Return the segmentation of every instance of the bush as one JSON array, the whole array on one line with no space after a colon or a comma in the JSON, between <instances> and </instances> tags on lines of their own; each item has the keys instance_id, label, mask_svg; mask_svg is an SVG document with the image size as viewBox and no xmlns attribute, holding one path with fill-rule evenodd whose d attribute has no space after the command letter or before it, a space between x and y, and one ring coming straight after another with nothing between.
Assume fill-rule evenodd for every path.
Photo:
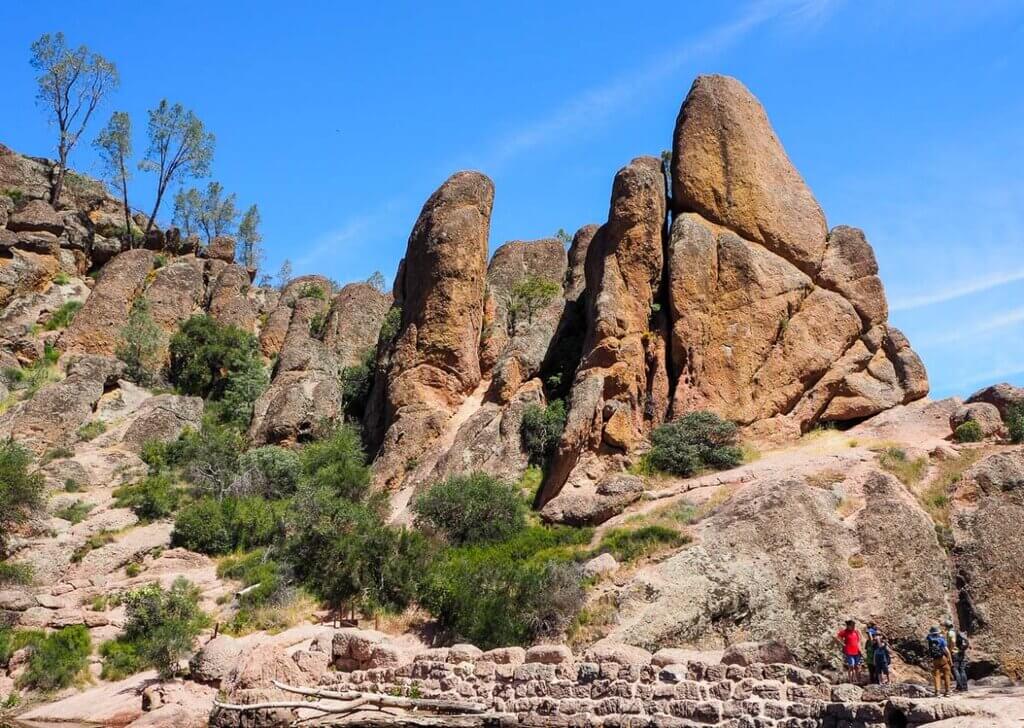
<instances>
[{"instance_id":1,"label":"bush","mask_svg":"<svg viewBox=\"0 0 1024 728\"><path fill-rule=\"evenodd\" d=\"M737 429L735 424L707 411L699 411L687 414L675 422L664 424L654 430L651 435L652 447L647 456L647 463L655 470L685 477L692 475L703 467L722 469L738 466L742 461L742 451L735 444L737 437Z\"/></svg>"},{"instance_id":2,"label":"bush","mask_svg":"<svg viewBox=\"0 0 1024 728\"><path fill-rule=\"evenodd\" d=\"M76 314L83 305L82 301L72 300L64 303L56 310L50 316L43 328L47 331L52 331L68 327L72 322Z\"/></svg>"},{"instance_id":3,"label":"bush","mask_svg":"<svg viewBox=\"0 0 1024 728\"><path fill-rule=\"evenodd\" d=\"M218 500L207 497L187 505L178 512L172 534L172 543L190 550L212 555L228 553L238 549L245 550L278 542L284 535L283 525L286 503L279 501L269 501L259 497L248 497L242 498L228 497Z\"/></svg>"},{"instance_id":4,"label":"bush","mask_svg":"<svg viewBox=\"0 0 1024 728\"><path fill-rule=\"evenodd\" d=\"M258 549L250 552L224 558L218 565L217 574L219 578L240 580L245 588L256 587L247 591L239 597L239 604L244 607L258 607L274 602L279 598L290 580L287 567L279 562L269 557L269 549Z\"/></svg>"},{"instance_id":5,"label":"bush","mask_svg":"<svg viewBox=\"0 0 1024 728\"><path fill-rule=\"evenodd\" d=\"M1011 441L1014 443L1019 443L1024 442L1024 402L1011 405L1007 410L1006 423Z\"/></svg>"},{"instance_id":6,"label":"bush","mask_svg":"<svg viewBox=\"0 0 1024 728\"><path fill-rule=\"evenodd\" d=\"M959 425L954 431L953 436L956 441L962 443L967 443L980 442L985 438L981 427L979 423L973 420L969 420Z\"/></svg>"},{"instance_id":7,"label":"bush","mask_svg":"<svg viewBox=\"0 0 1024 728\"><path fill-rule=\"evenodd\" d=\"M0 557L6 556L9 538L14 529L25 524L43 505L44 479L42 473L32 467L32 457L29 451L11 440L0 442Z\"/></svg>"},{"instance_id":8,"label":"bush","mask_svg":"<svg viewBox=\"0 0 1024 728\"><path fill-rule=\"evenodd\" d=\"M73 524L77 524L84 520L94 505L80 500L76 500L54 511L53 515L61 519L68 521Z\"/></svg>"},{"instance_id":9,"label":"bush","mask_svg":"<svg viewBox=\"0 0 1024 728\"><path fill-rule=\"evenodd\" d=\"M507 301L507 329L509 336L514 336L520 323L524 321L528 324L532 324L534 315L556 297L562 293L562 286L558 283L543 277L531 274L514 284Z\"/></svg>"},{"instance_id":10,"label":"bush","mask_svg":"<svg viewBox=\"0 0 1024 728\"><path fill-rule=\"evenodd\" d=\"M90 441L106 431L107 427L106 423L101 420L97 420L85 424L78 428L77 433L80 440L86 442Z\"/></svg>"},{"instance_id":11,"label":"bush","mask_svg":"<svg viewBox=\"0 0 1024 728\"><path fill-rule=\"evenodd\" d=\"M34 578L34 572L32 566L26 563L16 563L4 561L0 561L0 586L7 584L26 585L31 585Z\"/></svg>"},{"instance_id":12,"label":"bush","mask_svg":"<svg viewBox=\"0 0 1024 728\"><path fill-rule=\"evenodd\" d=\"M309 282L302 285L297 292L297 298L312 298L320 300L326 300L326 293L322 287L314 283Z\"/></svg>"},{"instance_id":13,"label":"bush","mask_svg":"<svg viewBox=\"0 0 1024 728\"><path fill-rule=\"evenodd\" d=\"M53 283L57 285L67 285L70 281L70 276L65 272L61 271L56 274L53 279Z\"/></svg>"},{"instance_id":14,"label":"bush","mask_svg":"<svg viewBox=\"0 0 1024 728\"><path fill-rule=\"evenodd\" d=\"M378 345L382 344L386 346L390 345L394 340L400 331L402 318L402 307L397 305L393 305L386 314L382 322L378 337Z\"/></svg>"},{"instance_id":15,"label":"bush","mask_svg":"<svg viewBox=\"0 0 1024 728\"><path fill-rule=\"evenodd\" d=\"M183 476L199 489L219 496L228 492L239 471L239 458L245 447L245 438L235 429L220 422L212 416L204 416L199 432L187 428L178 439L161 450L153 448L143 453L155 463L180 467Z\"/></svg>"},{"instance_id":16,"label":"bush","mask_svg":"<svg viewBox=\"0 0 1024 728\"><path fill-rule=\"evenodd\" d=\"M366 459L358 433L352 426L342 425L331 432L322 439L306 445L300 455L302 474L307 481L328 489L335 497L354 502L362 501L369 491L370 483L370 472L365 463Z\"/></svg>"},{"instance_id":17,"label":"bush","mask_svg":"<svg viewBox=\"0 0 1024 728\"><path fill-rule=\"evenodd\" d=\"M523 446L528 454L530 463L540 467L544 466L557 447L566 423L565 403L561 400L555 400L546 407L536 404L529 405L524 411L520 427L520 432Z\"/></svg>"},{"instance_id":18,"label":"bush","mask_svg":"<svg viewBox=\"0 0 1024 728\"><path fill-rule=\"evenodd\" d=\"M148 476L138 483L120 488L114 492L116 506L121 507L129 507L141 520L156 520L165 518L173 513L180 501L181 491L167 474L158 474Z\"/></svg>"},{"instance_id":19,"label":"bush","mask_svg":"<svg viewBox=\"0 0 1024 728\"><path fill-rule=\"evenodd\" d=\"M158 380L163 357L164 333L152 318L146 297L140 296L133 302L126 326L120 331L120 337L115 354L126 364L126 377L142 386L150 386Z\"/></svg>"},{"instance_id":20,"label":"bush","mask_svg":"<svg viewBox=\"0 0 1024 728\"><path fill-rule=\"evenodd\" d=\"M515 487L496 478L482 473L473 473L465 476L454 476L431 487L417 498L413 505L417 526L441 534L450 544L461 545L506 540L526 527L526 507Z\"/></svg>"},{"instance_id":21,"label":"bush","mask_svg":"<svg viewBox=\"0 0 1024 728\"><path fill-rule=\"evenodd\" d=\"M174 677L180 659L192 651L195 641L202 629L208 625L209 619L198 607L200 593L198 589L180 576L166 592L157 584L149 584L124 596L123 601L126 607L126 620L123 634L112 643L107 643L100 649L104 658L103 677L109 679L135 672L150 666L155 667L163 679Z\"/></svg>"},{"instance_id":22,"label":"bush","mask_svg":"<svg viewBox=\"0 0 1024 728\"><path fill-rule=\"evenodd\" d=\"M84 625L75 625L63 628L46 636L32 646L27 670L18 680L19 687L24 687L45 691L51 691L68 687L87 666L91 648L91 642L88 630Z\"/></svg>"},{"instance_id":23,"label":"bush","mask_svg":"<svg viewBox=\"0 0 1024 728\"><path fill-rule=\"evenodd\" d=\"M634 529L619 528L610 530L603 536L596 553L610 553L621 562L629 562L649 555L664 548L678 547L688 542L689 538L673 529L657 525L649 525Z\"/></svg>"},{"instance_id":24,"label":"bush","mask_svg":"<svg viewBox=\"0 0 1024 728\"><path fill-rule=\"evenodd\" d=\"M879 463L881 467L894 475L902 483L909 486L918 483L923 477L928 467L928 456L922 456L910 461L904 449L896 447L886 447L879 455Z\"/></svg>"},{"instance_id":25,"label":"bush","mask_svg":"<svg viewBox=\"0 0 1024 728\"><path fill-rule=\"evenodd\" d=\"M254 382L265 378L257 341L254 336L233 326L221 324L208 315L200 314L191 317L181 324L179 331L171 338L170 347L169 379L182 393L220 401L232 389L230 400L235 404L250 396L249 405L253 400Z\"/></svg>"},{"instance_id":26,"label":"bush","mask_svg":"<svg viewBox=\"0 0 1024 728\"><path fill-rule=\"evenodd\" d=\"M348 416L357 420L362 419L371 391L374 377L375 353L372 349L364 354L360 363L343 369L340 376L343 409Z\"/></svg>"},{"instance_id":27,"label":"bush","mask_svg":"<svg viewBox=\"0 0 1024 728\"><path fill-rule=\"evenodd\" d=\"M297 488L302 468L299 455L292 451L278 446L270 445L246 451L239 459L237 467L240 474L232 485L232 493L239 496L250 495L258 495L273 499L287 497L293 494Z\"/></svg>"},{"instance_id":28,"label":"bush","mask_svg":"<svg viewBox=\"0 0 1024 728\"><path fill-rule=\"evenodd\" d=\"M585 598L580 567L572 560L568 547L583 543L591 537L587 529L552 529L533 527L505 542L448 549L434 564L422 588L420 601L435 617L451 638L469 641L483 648L511 645L525 645L540 639L553 638L567 628L583 605Z\"/></svg>"}]
</instances>

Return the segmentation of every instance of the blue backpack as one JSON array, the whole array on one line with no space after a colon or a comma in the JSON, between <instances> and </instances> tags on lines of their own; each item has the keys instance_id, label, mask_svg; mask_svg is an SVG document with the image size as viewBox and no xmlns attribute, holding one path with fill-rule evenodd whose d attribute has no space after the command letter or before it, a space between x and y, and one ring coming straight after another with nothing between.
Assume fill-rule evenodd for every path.
<instances>
[{"instance_id":1,"label":"blue backpack","mask_svg":"<svg viewBox=\"0 0 1024 728\"><path fill-rule=\"evenodd\" d=\"M943 658L946 654L946 643L943 637L934 634L930 634L926 637L929 656L933 658Z\"/></svg>"}]
</instances>

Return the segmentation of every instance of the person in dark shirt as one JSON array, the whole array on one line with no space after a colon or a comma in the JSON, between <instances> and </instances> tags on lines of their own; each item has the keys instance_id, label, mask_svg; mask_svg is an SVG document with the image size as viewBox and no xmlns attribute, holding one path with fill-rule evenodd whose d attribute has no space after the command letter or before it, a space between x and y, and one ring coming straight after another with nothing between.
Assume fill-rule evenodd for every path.
<instances>
[{"instance_id":1,"label":"person in dark shirt","mask_svg":"<svg viewBox=\"0 0 1024 728\"><path fill-rule=\"evenodd\" d=\"M874 670L878 684L883 685L890 683L890 677L889 673L891 662L891 654L886 640L880 633L876 633L874 640L873 658L874 660Z\"/></svg>"}]
</instances>

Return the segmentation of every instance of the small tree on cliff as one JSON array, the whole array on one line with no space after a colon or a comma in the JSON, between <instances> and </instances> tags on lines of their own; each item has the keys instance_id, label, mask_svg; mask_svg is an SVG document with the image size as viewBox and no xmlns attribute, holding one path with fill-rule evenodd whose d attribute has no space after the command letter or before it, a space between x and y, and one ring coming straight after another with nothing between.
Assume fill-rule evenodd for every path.
<instances>
[{"instance_id":1,"label":"small tree on cliff","mask_svg":"<svg viewBox=\"0 0 1024 728\"><path fill-rule=\"evenodd\" d=\"M513 286L507 301L508 320L507 324L509 335L515 335L520 322L524 320L530 325L535 314L561 293L561 286L557 283L538 275L528 275Z\"/></svg>"},{"instance_id":2,"label":"small tree on cliff","mask_svg":"<svg viewBox=\"0 0 1024 728\"><path fill-rule=\"evenodd\" d=\"M165 338L163 332L153 319L150 313L148 301L140 295L133 303L126 326L121 330L116 354L126 365L126 374L129 379L142 386L149 386L155 383L159 375Z\"/></svg>"},{"instance_id":3,"label":"small tree on cliff","mask_svg":"<svg viewBox=\"0 0 1024 728\"><path fill-rule=\"evenodd\" d=\"M202 203L202 197L198 190L193 187L187 190L179 189L174 198L173 223L178 226L187 237L198 232Z\"/></svg>"},{"instance_id":4,"label":"small tree on cliff","mask_svg":"<svg viewBox=\"0 0 1024 728\"><path fill-rule=\"evenodd\" d=\"M208 175L214 151L215 139L213 134L207 132L203 123L191 110L187 110L179 103L171 105L166 99L161 101L157 108L150 110L148 127L149 145L146 158L138 164L143 171L153 171L158 174L157 191L153 211L149 218L145 233L151 232L164 195L171 181L192 177L204 177Z\"/></svg>"},{"instance_id":5,"label":"small tree on cliff","mask_svg":"<svg viewBox=\"0 0 1024 728\"><path fill-rule=\"evenodd\" d=\"M257 205L254 204L246 210L238 227L238 239L242 246L242 258L244 266L251 269L258 269L264 257L261 244L263 238L258 229L261 221Z\"/></svg>"},{"instance_id":6,"label":"small tree on cliff","mask_svg":"<svg viewBox=\"0 0 1024 728\"><path fill-rule=\"evenodd\" d=\"M130 117L127 112L114 112L107 124L93 143L104 165L104 175L121 196L124 209L124 235L126 240L131 241L132 224L128 199L127 184L131 175L128 162L132 154L131 129Z\"/></svg>"},{"instance_id":7,"label":"small tree on cliff","mask_svg":"<svg viewBox=\"0 0 1024 728\"><path fill-rule=\"evenodd\" d=\"M205 194L202 197L199 219L199 225L205 233L207 244L211 243L213 239L221 235L230 234L238 217L235 201L237 196L233 193L225 196L223 187L219 182L213 181L208 184Z\"/></svg>"},{"instance_id":8,"label":"small tree on cliff","mask_svg":"<svg viewBox=\"0 0 1024 728\"><path fill-rule=\"evenodd\" d=\"M84 44L75 49L68 48L63 32L54 34L44 34L32 44L30 64L39 74L37 100L47 111L52 122L56 123L59 135L57 149L59 166L51 193L51 202L54 207L58 205L64 184L69 156L83 133L93 113L106 94L119 86L119 76L115 65L97 53L92 53Z\"/></svg>"}]
</instances>

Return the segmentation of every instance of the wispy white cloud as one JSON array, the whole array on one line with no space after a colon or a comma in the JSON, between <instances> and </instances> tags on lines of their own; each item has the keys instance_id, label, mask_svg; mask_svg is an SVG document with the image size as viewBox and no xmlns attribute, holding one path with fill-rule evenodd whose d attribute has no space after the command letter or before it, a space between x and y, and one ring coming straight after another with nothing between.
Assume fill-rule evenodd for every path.
<instances>
[{"instance_id":1,"label":"wispy white cloud","mask_svg":"<svg viewBox=\"0 0 1024 728\"><path fill-rule=\"evenodd\" d=\"M938 291L895 299L890 306L891 311L901 311L927 307L983 292L1008 284L1024 280L1024 269L1017 269L1008 271L994 273L957 285L945 287Z\"/></svg>"},{"instance_id":2,"label":"wispy white cloud","mask_svg":"<svg viewBox=\"0 0 1024 728\"><path fill-rule=\"evenodd\" d=\"M329 255L338 258L341 247L365 242L368 236L388 220L401 205L401 199L393 198L383 202L371 210L351 217L332 229L317 237L314 241L293 264L297 273L309 271Z\"/></svg>"},{"instance_id":3,"label":"wispy white cloud","mask_svg":"<svg viewBox=\"0 0 1024 728\"><path fill-rule=\"evenodd\" d=\"M967 341L975 341L984 335L1024 323L1024 306L989 318L976 323L974 325L960 326L946 333L930 337L921 337L916 343L922 346L929 346L962 342Z\"/></svg>"},{"instance_id":4,"label":"wispy white cloud","mask_svg":"<svg viewBox=\"0 0 1024 728\"><path fill-rule=\"evenodd\" d=\"M582 92L551 112L503 136L493 143L476 164L490 170L531 149L560 140L581 129L613 115L660 83L674 76L688 63L698 58L722 51L734 45L755 29L771 21L780 21L792 29L820 25L840 0L762 0L748 5L743 13L733 21L718 26L659 56L647 64L616 78L601 86Z\"/></svg>"}]
</instances>

